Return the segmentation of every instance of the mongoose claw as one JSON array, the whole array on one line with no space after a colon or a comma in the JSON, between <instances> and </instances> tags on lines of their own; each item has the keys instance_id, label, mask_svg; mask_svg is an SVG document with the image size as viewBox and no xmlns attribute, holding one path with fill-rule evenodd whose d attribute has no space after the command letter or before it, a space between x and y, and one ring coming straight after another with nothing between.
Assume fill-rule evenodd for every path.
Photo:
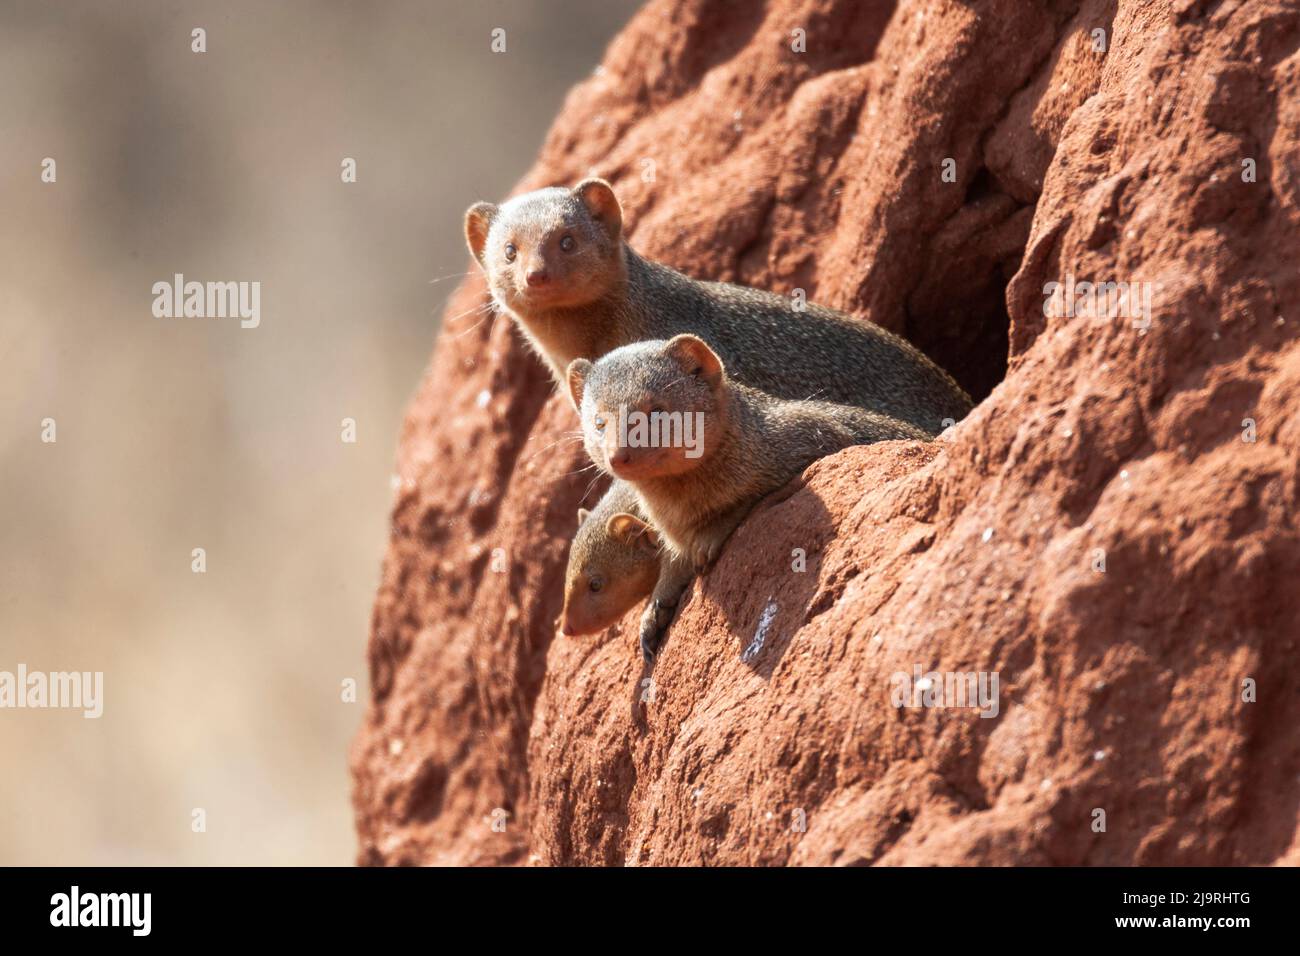
<instances>
[{"instance_id":1,"label":"mongoose claw","mask_svg":"<svg viewBox=\"0 0 1300 956\"><path fill-rule=\"evenodd\" d=\"M655 622L653 613L649 612L642 617L639 642L642 655L646 664L653 663L658 645L661 639L661 633Z\"/></svg>"},{"instance_id":2,"label":"mongoose claw","mask_svg":"<svg viewBox=\"0 0 1300 956\"><path fill-rule=\"evenodd\" d=\"M709 571L717 561L722 551L722 542L716 542L710 545L697 547L692 556L692 566L697 574L702 575Z\"/></svg>"},{"instance_id":3,"label":"mongoose claw","mask_svg":"<svg viewBox=\"0 0 1300 956\"><path fill-rule=\"evenodd\" d=\"M692 550L691 557L692 565L697 574L702 574L710 568L716 559L720 549L717 544L707 546L702 544L697 546Z\"/></svg>"},{"instance_id":4,"label":"mongoose claw","mask_svg":"<svg viewBox=\"0 0 1300 956\"><path fill-rule=\"evenodd\" d=\"M640 646L644 660L648 664L653 663L659 646L670 623L675 607L656 599L651 601L642 617L640 631Z\"/></svg>"}]
</instances>

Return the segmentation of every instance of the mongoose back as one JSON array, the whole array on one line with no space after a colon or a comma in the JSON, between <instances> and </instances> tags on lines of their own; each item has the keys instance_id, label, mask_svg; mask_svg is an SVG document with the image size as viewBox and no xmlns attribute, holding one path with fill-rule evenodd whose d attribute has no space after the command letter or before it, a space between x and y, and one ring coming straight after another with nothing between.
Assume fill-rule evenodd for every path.
<instances>
[{"instance_id":1,"label":"mongoose back","mask_svg":"<svg viewBox=\"0 0 1300 956\"><path fill-rule=\"evenodd\" d=\"M928 439L927 433L916 425L861 408L827 402L779 399L733 380L718 355L700 338L683 333L668 341L650 341L619 347L595 363L577 358L566 371L570 394L581 415L585 448L596 465L636 489L644 515L658 531L671 560L665 563L643 626L642 643L652 652L676 602L693 576L714 562L727 538L762 497L782 487L815 460L851 445L894 439Z\"/></svg>"},{"instance_id":2,"label":"mongoose back","mask_svg":"<svg viewBox=\"0 0 1300 956\"><path fill-rule=\"evenodd\" d=\"M571 545L566 575L564 604L561 619L561 632L567 636L598 633L621 619L631 608L651 594L660 573L660 543L657 535L642 518L636 491L627 483L616 480L593 510L579 509L579 526Z\"/></svg>"},{"instance_id":3,"label":"mongoose back","mask_svg":"<svg viewBox=\"0 0 1300 956\"><path fill-rule=\"evenodd\" d=\"M595 360L618 347L642 340L665 340L683 332L701 337L722 358L732 379L785 399L815 399L861 406L913 424L931 436L943 430L944 419L959 420L971 409L970 399L954 380L912 345L876 325L812 303L801 310L783 296L732 284L700 281L638 255L622 238L622 209L610 184L591 178L572 189L547 187L496 205L481 201L467 210L465 226L469 247L484 269L496 304L510 313L560 384L567 366L575 359Z\"/></svg>"}]
</instances>

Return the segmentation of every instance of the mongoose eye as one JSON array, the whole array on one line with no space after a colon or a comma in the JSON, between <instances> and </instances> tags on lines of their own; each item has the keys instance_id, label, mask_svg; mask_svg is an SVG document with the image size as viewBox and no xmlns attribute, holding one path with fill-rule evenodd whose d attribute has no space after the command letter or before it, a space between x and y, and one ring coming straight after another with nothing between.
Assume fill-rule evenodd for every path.
<instances>
[{"instance_id":1,"label":"mongoose eye","mask_svg":"<svg viewBox=\"0 0 1300 956\"><path fill-rule=\"evenodd\" d=\"M603 587L603 580L598 577L592 577L589 581L589 590L594 593L599 592Z\"/></svg>"},{"instance_id":2,"label":"mongoose eye","mask_svg":"<svg viewBox=\"0 0 1300 956\"><path fill-rule=\"evenodd\" d=\"M599 414L593 417L593 424L597 431L603 431L606 424L605 418Z\"/></svg>"},{"instance_id":3,"label":"mongoose eye","mask_svg":"<svg viewBox=\"0 0 1300 956\"><path fill-rule=\"evenodd\" d=\"M576 243L572 236L566 235L561 239L560 244L561 250L567 253L572 251L576 248Z\"/></svg>"},{"instance_id":4,"label":"mongoose eye","mask_svg":"<svg viewBox=\"0 0 1300 956\"><path fill-rule=\"evenodd\" d=\"M508 262L513 262L517 254L517 249L513 243L507 243L505 247L505 257Z\"/></svg>"}]
</instances>

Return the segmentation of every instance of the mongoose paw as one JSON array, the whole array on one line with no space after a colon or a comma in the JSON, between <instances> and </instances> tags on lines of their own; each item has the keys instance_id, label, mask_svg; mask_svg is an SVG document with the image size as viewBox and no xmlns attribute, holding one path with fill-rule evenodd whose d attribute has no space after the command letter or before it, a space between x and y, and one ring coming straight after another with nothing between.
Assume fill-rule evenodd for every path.
<instances>
[{"instance_id":1,"label":"mongoose paw","mask_svg":"<svg viewBox=\"0 0 1300 956\"><path fill-rule=\"evenodd\" d=\"M643 658L647 664L653 663L659 647L671 621L675 606L671 606L660 600L656 599L651 601L642 616L640 630L640 646Z\"/></svg>"},{"instance_id":2,"label":"mongoose paw","mask_svg":"<svg viewBox=\"0 0 1300 956\"><path fill-rule=\"evenodd\" d=\"M706 570L709 564L709 550L707 546L703 544L695 544L690 551L690 562L692 567L697 574L702 573Z\"/></svg>"},{"instance_id":3,"label":"mongoose paw","mask_svg":"<svg viewBox=\"0 0 1300 956\"><path fill-rule=\"evenodd\" d=\"M695 571L700 574L704 573L715 563L721 552L723 541L715 541L707 544L702 543L695 546L691 555L692 563Z\"/></svg>"}]
</instances>

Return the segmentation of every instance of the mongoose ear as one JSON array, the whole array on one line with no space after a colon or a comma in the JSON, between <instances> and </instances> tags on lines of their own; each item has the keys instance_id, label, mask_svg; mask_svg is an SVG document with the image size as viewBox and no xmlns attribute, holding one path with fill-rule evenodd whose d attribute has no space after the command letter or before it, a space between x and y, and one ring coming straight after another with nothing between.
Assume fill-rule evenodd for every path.
<instances>
[{"instance_id":1,"label":"mongoose ear","mask_svg":"<svg viewBox=\"0 0 1300 956\"><path fill-rule=\"evenodd\" d=\"M572 361L567 368L566 376L570 395L575 407L580 413L586 380L593 366L589 360L579 358Z\"/></svg>"},{"instance_id":2,"label":"mongoose ear","mask_svg":"<svg viewBox=\"0 0 1300 956\"><path fill-rule=\"evenodd\" d=\"M489 230L498 210L497 205L487 202L479 202L468 208L465 217L465 232L469 249L480 264L485 266L485 248Z\"/></svg>"},{"instance_id":3,"label":"mongoose ear","mask_svg":"<svg viewBox=\"0 0 1300 956\"><path fill-rule=\"evenodd\" d=\"M579 508L577 512L578 526L581 527L590 515L590 510L583 508Z\"/></svg>"},{"instance_id":4,"label":"mongoose ear","mask_svg":"<svg viewBox=\"0 0 1300 956\"><path fill-rule=\"evenodd\" d=\"M657 554L661 549L661 542L657 531L651 526L647 524L639 538L639 540L644 547L651 552Z\"/></svg>"},{"instance_id":5,"label":"mongoose ear","mask_svg":"<svg viewBox=\"0 0 1300 956\"><path fill-rule=\"evenodd\" d=\"M634 545L656 553L659 549L660 544L657 532L646 522L628 513L617 513L607 520L606 531L614 539L626 545Z\"/></svg>"},{"instance_id":6,"label":"mongoose ear","mask_svg":"<svg viewBox=\"0 0 1300 956\"><path fill-rule=\"evenodd\" d=\"M578 197L592 218L603 225L609 233L611 239L616 240L620 237L622 225L622 215L621 206L610 184L604 180L597 178L592 178L579 183L573 190L574 195Z\"/></svg>"},{"instance_id":7,"label":"mongoose ear","mask_svg":"<svg viewBox=\"0 0 1300 956\"><path fill-rule=\"evenodd\" d=\"M669 340L665 348L666 354L678 361L687 372L698 375L712 386L716 386L722 379L723 367L720 359L704 341L693 335L687 334L680 334Z\"/></svg>"}]
</instances>

